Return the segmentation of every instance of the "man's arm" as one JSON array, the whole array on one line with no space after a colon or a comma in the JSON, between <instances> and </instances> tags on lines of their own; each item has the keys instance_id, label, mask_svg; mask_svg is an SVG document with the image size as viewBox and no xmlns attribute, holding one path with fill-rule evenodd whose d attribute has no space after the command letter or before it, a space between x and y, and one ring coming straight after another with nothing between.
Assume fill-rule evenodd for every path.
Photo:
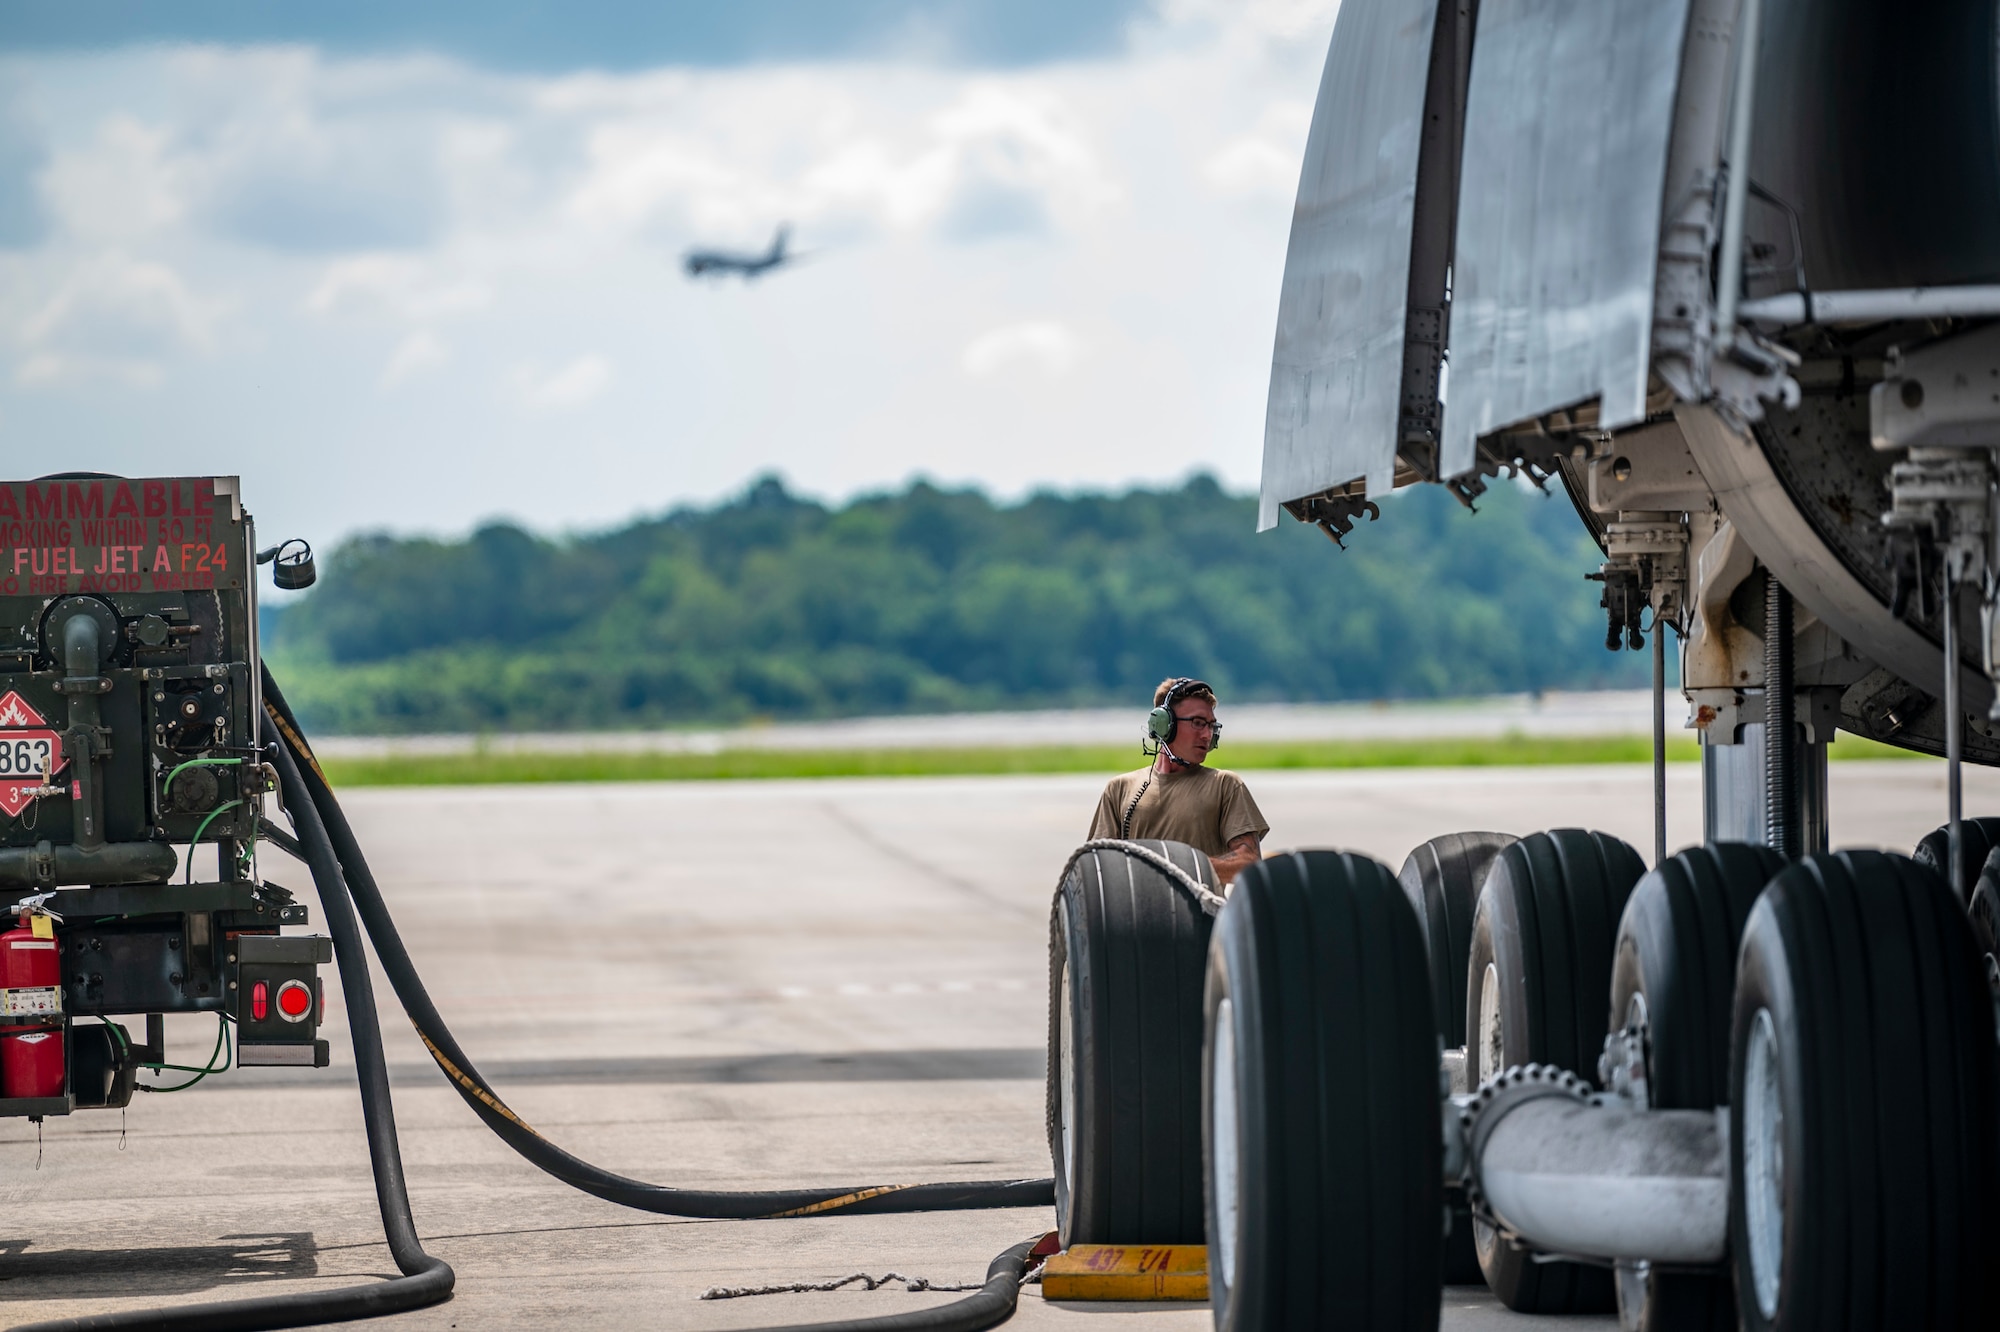
<instances>
[{"instance_id":1,"label":"man's arm","mask_svg":"<svg viewBox=\"0 0 2000 1332\"><path fill-rule=\"evenodd\" d=\"M1224 855L1210 857L1211 863L1220 881L1225 886L1231 884L1238 873L1255 863L1261 858L1261 838L1255 833L1244 833L1231 840Z\"/></svg>"},{"instance_id":2,"label":"man's arm","mask_svg":"<svg viewBox=\"0 0 2000 1332\"><path fill-rule=\"evenodd\" d=\"M1219 833L1226 838L1227 851L1221 856L1209 857L1222 884L1229 885L1241 871L1261 859L1261 839L1270 829L1241 778L1233 773L1223 772L1224 783Z\"/></svg>"}]
</instances>

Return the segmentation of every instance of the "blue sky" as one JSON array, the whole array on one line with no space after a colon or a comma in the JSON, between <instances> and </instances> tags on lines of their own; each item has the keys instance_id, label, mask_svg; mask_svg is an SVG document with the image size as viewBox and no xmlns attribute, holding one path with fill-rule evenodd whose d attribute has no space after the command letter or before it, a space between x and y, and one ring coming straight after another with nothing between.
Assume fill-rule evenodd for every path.
<instances>
[{"instance_id":1,"label":"blue sky","mask_svg":"<svg viewBox=\"0 0 2000 1332\"><path fill-rule=\"evenodd\" d=\"M1254 486L1279 276L1301 150L1335 6L1325 0L1126 0L1120 3L775 0L729 5L15 4L0 12L0 438L15 471L239 472L264 530L327 542L359 529L458 531L494 515L553 530L595 527L732 492L769 469L828 499L929 477L1001 493L1172 480L1197 467ZM785 221L806 260L753 285L687 281L677 259L690 244L761 245Z\"/></svg>"},{"instance_id":2,"label":"blue sky","mask_svg":"<svg viewBox=\"0 0 2000 1332\"><path fill-rule=\"evenodd\" d=\"M554 73L586 68L626 71L670 65L727 66L790 60L905 58L970 67L1023 66L1052 60L1114 56L1124 45L1127 26L1151 12L1144 0L677 0L635 0L614 4L487 2L483 0L343 0L336 4L305 4L282 0L158 0L109 4L87 0L12 0L0 13L0 42L12 49L49 52L104 49L141 43L302 44L347 57L437 53L498 69Z\"/></svg>"}]
</instances>

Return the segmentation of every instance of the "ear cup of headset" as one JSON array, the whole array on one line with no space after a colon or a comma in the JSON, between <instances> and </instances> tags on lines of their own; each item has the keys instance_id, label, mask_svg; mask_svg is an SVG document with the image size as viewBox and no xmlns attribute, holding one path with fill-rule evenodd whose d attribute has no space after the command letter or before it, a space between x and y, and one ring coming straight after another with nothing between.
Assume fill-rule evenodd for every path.
<instances>
[{"instance_id":1,"label":"ear cup of headset","mask_svg":"<svg viewBox=\"0 0 2000 1332\"><path fill-rule=\"evenodd\" d=\"M1188 688L1201 682L1189 677L1178 677L1170 683L1167 692L1160 705L1153 709L1148 720L1148 735L1163 745L1171 745L1177 733L1177 720L1173 710L1177 701Z\"/></svg>"}]
</instances>

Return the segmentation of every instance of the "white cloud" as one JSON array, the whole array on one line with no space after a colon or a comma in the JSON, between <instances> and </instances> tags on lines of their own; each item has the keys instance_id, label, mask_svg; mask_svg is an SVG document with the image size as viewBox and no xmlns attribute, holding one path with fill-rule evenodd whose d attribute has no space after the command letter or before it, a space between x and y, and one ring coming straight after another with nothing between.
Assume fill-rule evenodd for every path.
<instances>
[{"instance_id":1,"label":"white cloud","mask_svg":"<svg viewBox=\"0 0 2000 1332\"><path fill-rule=\"evenodd\" d=\"M205 221L213 229L240 242L285 252L309 253L421 248L445 225L449 180L436 127L402 109L371 111L319 104L308 87L253 116L232 116L209 143L187 145L187 169Z\"/></svg>"},{"instance_id":2,"label":"white cloud","mask_svg":"<svg viewBox=\"0 0 2000 1332\"><path fill-rule=\"evenodd\" d=\"M305 309L319 316L350 312L385 316L402 321L425 321L480 310L490 303L493 294L487 284L463 278L441 278L426 261L401 256L372 254L337 261L326 268L305 298Z\"/></svg>"},{"instance_id":3,"label":"white cloud","mask_svg":"<svg viewBox=\"0 0 2000 1332\"><path fill-rule=\"evenodd\" d=\"M1316 37L1320 42L1319 54L1324 54L1325 45L1339 8L1340 0L1252 0L1245 8L1246 17L1270 36L1285 41L1300 41Z\"/></svg>"},{"instance_id":4,"label":"white cloud","mask_svg":"<svg viewBox=\"0 0 2000 1332\"><path fill-rule=\"evenodd\" d=\"M539 408L567 408L581 406L597 398L609 384L612 374L610 364L598 354L584 354L546 375L529 374L525 395L528 405Z\"/></svg>"},{"instance_id":5,"label":"white cloud","mask_svg":"<svg viewBox=\"0 0 2000 1332\"><path fill-rule=\"evenodd\" d=\"M976 85L934 120L935 133L954 152L955 182L962 196L1012 196L1069 223L1083 222L1120 195L1120 186L1091 144L1089 134L1059 93L1033 82L994 82Z\"/></svg>"},{"instance_id":6,"label":"white cloud","mask_svg":"<svg viewBox=\"0 0 2000 1332\"><path fill-rule=\"evenodd\" d=\"M85 441L97 468L141 472L169 452L187 467L243 468L261 521L323 541L363 526L450 529L502 512L546 530L599 524L725 493L768 468L827 498L898 483L916 471L1013 495L1038 485L1115 485L1208 467L1237 487L1254 483L1290 205L1334 0L1162 0L1122 50L1104 56L983 72L890 58L543 75L483 70L437 58L346 58L308 47L174 47L0 56L18 122L33 129L40 231L0 254L0 438ZM809 261L751 282L688 283L677 259L696 243L759 249L785 220ZM524 487L551 456L620 480L616 486ZM478 438L483 465L468 472L450 439ZM47 393L39 385L88 380L91 393ZM332 476L312 456L351 460Z\"/></svg>"},{"instance_id":7,"label":"white cloud","mask_svg":"<svg viewBox=\"0 0 2000 1332\"><path fill-rule=\"evenodd\" d=\"M1254 136L1246 136L1233 141L1207 159L1203 166L1203 177L1226 192L1245 194L1269 193L1281 195L1295 191L1300 173L1300 164L1295 154L1265 139Z\"/></svg>"},{"instance_id":8,"label":"white cloud","mask_svg":"<svg viewBox=\"0 0 2000 1332\"><path fill-rule=\"evenodd\" d=\"M157 363L141 359L44 353L36 352L25 357L16 365L16 381L25 387L96 381L124 384L135 389L154 389L164 382L165 372Z\"/></svg>"},{"instance_id":9,"label":"white cloud","mask_svg":"<svg viewBox=\"0 0 2000 1332\"><path fill-rule=\"evenodd\" d=\"M712 201L744 193L751 184L724 162L716 160L709 148L665 126L626 124L602 125L589 135L590 172L570 200L570 213L587 224L602 228L635 228L645 224L661 211L676 208L684 215L708 213L708 220L720 221L716 214L738 211L727 207L718 210Z\"/></svg>"},{"instance_id":10,"label":"white cloud","mask_svg":"<svg viewBox=\"0 0 2000 1332\"><path fill-rule=\"evenodd\" d=\"M408 334L397 346L383 372L382 381L385 385L393 385L444 365L450 360L450 348L438 335L426 328Z\"/></svg>"},{"instance_id":11,"label":"white cloud","mask_svg":"<svg viewBox=\"0 0 2000 1332\"><path fill-rule=\"evenodd\" d=\"M960 365L969 374L985 377L1023 366L1032 367L1052 376L1064 375L1077 364L1086 350L1080 338L1061 322L1044 320L1019 322L992 329L966 345L960 357Z\"/></svg>"},{"instance_id":12,"label":"white cloud","mask_svg":"<svg viewBox=\"0 0 2000 1332\"><path fill-rule=\"evenodd\" d=\"M163 380L168 363L183 354L210 348L219 307L196 296L177 272L165 265L112 252L93 257L74 268L54 292L17 329L24 354L16 373L20 383L33 384L99 378L150 388Z\"/></svg>"},{"instance_id":13,"label":"white cloud","mask_svg":"<svg viewBox=\"0 0 2000 1332\"><path fill-rule=\"evenodd\" d=\"M1159 0L1157 28L1169 33L1208 24L1224 29L1223 38L1247 36L1255 40L1295 42L1317 39L1322 57L1341 0Z\"/></svg>"},{"instance_id":14,"label":"white cloud","mask_svg":"<svg viewBox=\"0 0 2000 1332\"><path fill-rule=\"evenodd\" d=\"M38 179L47 160L45 133L34 115L15 93L15 80L0 70L0 247L22 247L32 245L45 237L48 218Z\"/></svg>"},{"instance_id":15,"label":"white cloud","mask_svg":"<svg viewBox=\"0 0 2000 1332\"><path fill-rule=\"evenodd\" d=\"M62 229L72 236L100 242L137 242L177 222L185 211L185 173L170 151L172 132L128 113L117 112L104 117L87 140L55 155L43 176L43 192Z\"/></svg>"},{"instance_id":16,"label":"white cloud","mask_svg":"<svg viewBox=\"0 0 2000 1332\"><path fill-rule=\"evenodd\" d=\"M952 151L934 143L915 149L900 149L884 137L861 136L841 144L807 170L800 180L816 214L856 215L898 231L917 227L940 210L951 188L956 168Z\"/></svg>"},{"instance_id":17,"label":"white cloud","mask_svg":"<svg viewBox=\"0 0 2000 1332\"><path fill-rule=\"evenodd\" d=\"M733 232L759 229L777 218L907 232L970 209L977 215L1001 194L1027 203L1000 212L1071 221L1086 217L1120 192L1083 123L1060 92L1034 74L968 83L943 74L882 71L876 89L849 67L767 74L758 81L759 105L746 104L744 75L675 77L664 88L638 80L621 102L602 78L591 81L593 106L617 108L591 127L585 139L588 165L564 205L570 217L598 231L648 231L662 227ZM975 215L952 233L987 234L994 219ZM768 129L780 117L790 131L772 142ZM1023 229L1003 218L999 230Z\"/></svg>"}]
</instances>

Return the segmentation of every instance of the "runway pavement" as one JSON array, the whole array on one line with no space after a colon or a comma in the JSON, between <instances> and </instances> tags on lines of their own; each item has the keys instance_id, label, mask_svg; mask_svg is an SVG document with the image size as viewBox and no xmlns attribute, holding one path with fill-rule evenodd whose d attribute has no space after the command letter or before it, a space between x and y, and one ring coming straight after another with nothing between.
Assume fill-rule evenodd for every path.
<instances>
[{"instance_id":1,"label":"runway pavement","mask_svg":"<svg viewBox=\"0 0 2000 1332\"><path fill-rule=\"evenodd\" d=\"M1084 832L1098 780L1059 776L355 791L345 802L420 967L457 1035L519 1112L555 1140L596 1162L650 1180L720 1188L1044 1175L1042 1098L1047 912L1053 876ZM338 1284L390 1271L372 1193L338 995L328 1007L335 1069L238 1071L180 1095L138 1096L129 1112L85 1112L45 1127L0 1120L0 1323ZM410 1186L425 1243L459 1271L453 1302L397 1321L407 1329L584 1327L733 1328L901 1311L951 1297L883 1290L703 1302L702 1290L896 1271L938 1282L977 1281L993 1253L1051 1225L1038 1211L737 1223L686 1222L632 1213L556 1185L501 1147L441 1082L379 980ZM1444 831L1593 825L1651 847L1649 773L1640 767L1253 774L1277 846L1347 846L1397 864L1413 844ZM1835 844L1907 848L1942 818L1942 767L1926 762L1845 763L1831 769ZM1557 1326L1505 1313L1481 1291L1451 1290L1444 1299L1446 1328ZM1698 772L1677 764L1670 775L1674 845L1699 833ZM1093 1325L1101 1310L1046 1305L1030 1292L1015 1326ZM1132 1328L1206 1327L1206 1307L1148 1308L1113 1321ZM205 1018L170 1020L173 1054L199 1060L215 1034ZM1968 770L1969 811L2000 809L1997 774ZM311 897L305 871L272 852L265 872Z\"/></svg>"}]
</instances>

